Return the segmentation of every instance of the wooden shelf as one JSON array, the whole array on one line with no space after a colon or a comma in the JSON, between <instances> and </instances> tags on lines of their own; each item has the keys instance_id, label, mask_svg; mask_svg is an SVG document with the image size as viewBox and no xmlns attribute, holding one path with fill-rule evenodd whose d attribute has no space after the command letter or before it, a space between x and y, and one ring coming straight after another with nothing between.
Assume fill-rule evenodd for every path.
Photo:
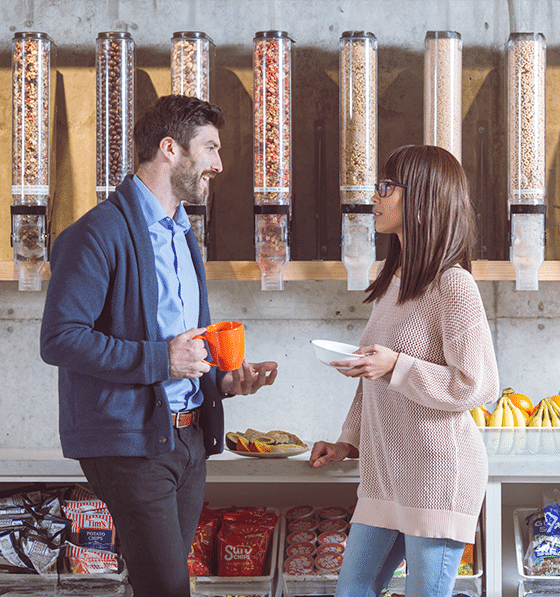
<instances>
[{"instance_id":1,"label":"wooden shelf","mask_svg":"<svg viewBox=\"0 0 560 597\"><path fill-rule=\"evenodd\" d=\"M329 280L347 280L347 274L346 269L341 261L294 261L288 263L284 270L284 281L293 281L314 280L318 281ZM206 263L207 280L233 280L260 281L260 271L255 261L212 261ZM475 279L488 281L515 280L515 270L510 261L474 261L473 266L473 274ZM560 261L545 261L539 270L539 281L560 281ZM0 281L18 281L16 266L10 261L2 261L0 265ZM42 279L47 281L50 277L50 267L47 263L42 272ZM374 266L371 271L376 271Z\"/></svg>"}]
</instances>

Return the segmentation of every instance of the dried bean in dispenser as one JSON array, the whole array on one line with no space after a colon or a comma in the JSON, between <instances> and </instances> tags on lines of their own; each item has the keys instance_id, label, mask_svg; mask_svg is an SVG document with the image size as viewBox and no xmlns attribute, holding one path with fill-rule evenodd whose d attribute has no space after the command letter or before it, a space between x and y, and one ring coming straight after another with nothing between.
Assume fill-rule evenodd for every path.
<instances>
[{"instance_id":1,"label":"dried bean in dispenser","mask_svg":"<svg viewBox=\"0 0 560 597\"><path fill-rule=\"evenodd\" d=\"M100 32L96 41L96 84L97 100L96 104L97 138L97 154L96 189L98 202L103 201L126 176L133 171L134 163L133 131L134 123L134 42L128 32Z\"/></svg>"}]
</instances>

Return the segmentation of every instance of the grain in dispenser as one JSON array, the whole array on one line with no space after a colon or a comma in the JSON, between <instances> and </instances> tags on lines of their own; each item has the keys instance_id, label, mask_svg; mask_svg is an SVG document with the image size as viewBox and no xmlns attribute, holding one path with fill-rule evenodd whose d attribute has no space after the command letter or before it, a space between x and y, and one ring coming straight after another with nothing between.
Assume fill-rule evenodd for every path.
<instances>
[{"instance_id":1,"label":"grain in dispenser","mask_svg":"<svg viewBox=\"0 0 560 597\"><path fill-rule=\"evenodd\" d=\"M134 151L133 138L134 116L134 43L130 33L119 31L99 32L96 42L96 166L96 191L98 203L106 199L134 168Z\"/></svg>"},{"instance_id":2,"label":"grain in dispenser","mask_svg":"<svg viewBox=\"0 0 560 597\"><path fill-rule=\"evenodd\" d=\"M373 197L377 180L377 39L372 33L361 31L345 31L340 38L339 68L340 76L340 194L342 218L342 260L347 270L348 279L347 290L365 290L369 284L369 274L375 259L375 233Z\"/></svg>"},{"instance_id":3,"label":"grain in dispenser","mask_svg":"<svg viewBox=\"0 0 560 597\"><path fill-rule=\"evenodd\" d=\"M291 94L291 46L293 41L285 31L262 31L256 33L253 42L253 76L254 126L253 176L254 188L255 245L256 259L261 271L261 290L283 290L283 270L290 257L289 237L290 233L292 183L291 156L291 121L292 117Z\"/></svg>"},{"instance_id":4,"label":"grain in dispenser","mask_svg":"<svg viewBox=\"0 0 560 597\"><path fill-rule=\"evenodd\" d=\"M545 122L546 44L544 36L539 33L511 33L508 42L508 194L510 225L510 258L516 270L516 290L538 290L538 271L544 259L546 205L545 201L546 165L545 142L546 129Z\"/></svg>"},{"instance_id":5,"label":"grain in dispenser","mask_svg":"<svg viewBox=\"0 0 560 597\"><path fill-rule=\"evenodd\" d=\"M460 34L453 31L428 31L425 38L424 75L424 143L428 145L435 145L450 151L461 163L462 153L462 43Z\"/></svg>"},{"instance_id":6,"label":"grain in dispenser","mask_svg":"<svg viewBox=\"0 0 560 597\"><path fill-rule=\"evenodd\" d=\"M215 46L212 40L204 32L196 31L179 31L174 33L171 42L171 93L175 95L193 96L205 101L210 101L211 73L211 63L214 57ZM201 253L203 260L207 261L208 235L208 207L206 198L203 203L197 204L183 203L187 213Z\"/></svg>"},{"instance_id":7,"label":"grain in dispenser","mask_svg":"<svg viewBox=\"0 0 560 597\"><path fill-rule=\"evenodd\" d=\"M49 197L51 144L54 128L51 97L53 88L51 77L53 72L51 61L55 46L47 34L40 32L17 32L12 39L12 193L11 219L12 229L11 238L15 264L18 271L18 289L22 291L39 291L41 287L41 271L47 259L48 237L48 203Z\"/></svg>"}]
</instances>

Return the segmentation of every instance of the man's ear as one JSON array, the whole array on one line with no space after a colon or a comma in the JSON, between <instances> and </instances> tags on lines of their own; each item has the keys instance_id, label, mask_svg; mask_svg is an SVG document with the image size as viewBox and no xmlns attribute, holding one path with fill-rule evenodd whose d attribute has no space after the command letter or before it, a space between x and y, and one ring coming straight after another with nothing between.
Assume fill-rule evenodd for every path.
<instances>
[{"instance_id":1,"label":"man's ear","mask_svg":"<svg viewBox=\"0 0 560 597\"><path fill-rule=\"evenodd\" d=\"M176 158L179 152L179 146L177 142L171 137L168 136L161 139L159 143L159 148L166 160L172 161Z\"/></svg>"}]
</instances>

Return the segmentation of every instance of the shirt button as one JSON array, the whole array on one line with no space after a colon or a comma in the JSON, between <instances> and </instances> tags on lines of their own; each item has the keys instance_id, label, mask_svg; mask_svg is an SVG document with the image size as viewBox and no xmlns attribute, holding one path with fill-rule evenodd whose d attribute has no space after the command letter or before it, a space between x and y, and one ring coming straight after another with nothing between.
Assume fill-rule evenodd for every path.
<instances>
[{"instance_id":1,"label":"shirt button","mask_svg":"<svg viewBox=\"0 0 560 597\"><path fill-rule=\"evenodd\" d=\"M162 407L162 403L163 404L161 400L157 400L156 402L156 406L158 407Z\"/></svg>"},{"instance_id":2,"label":"shirt button","mask_svg":"<svg viewBox=\"0 0 560 597\"><path fill-rule=\"evenodd\" d=\"M164 445L168 442L168 438L166 437L161 437L159 440L159 442L163 445Z\"/></svg>"}]
</instances>

